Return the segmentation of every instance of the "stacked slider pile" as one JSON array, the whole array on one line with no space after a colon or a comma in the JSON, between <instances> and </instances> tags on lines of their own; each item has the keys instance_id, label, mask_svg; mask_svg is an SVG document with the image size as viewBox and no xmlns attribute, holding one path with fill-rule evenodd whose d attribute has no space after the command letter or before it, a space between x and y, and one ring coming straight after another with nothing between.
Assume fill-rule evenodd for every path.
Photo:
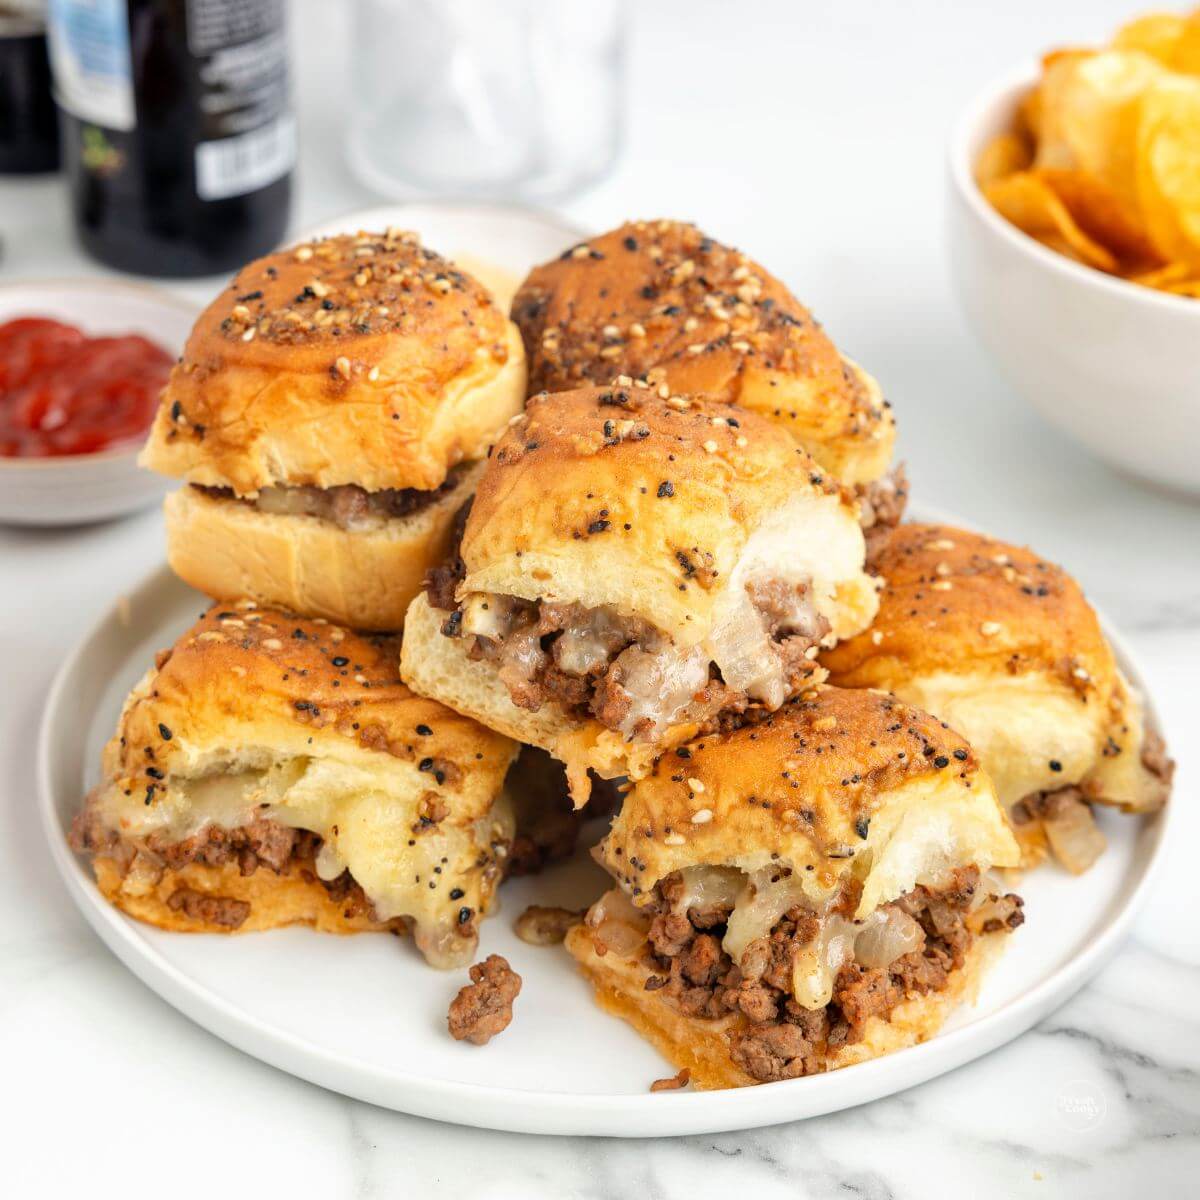
<instances>
[{"instance_id":1,"label":"stacked slider pile","mask_svg":"<svg viewBox=\"0 0 1200 1200\"><path fill-rule=\"evenodd\" d=\"M1053 854L1080 870L1100 851L1092 804L1146 812L1164 801L1171 771L1077 586L1035 555L957 531L899 524L908 487L892 461L894 419L874 380L838 352L808 312L758 264L683 223L630 223L533 270L517 293L510 323L471 279L401 235L330 239L252 264L202 318L167 392L146 460L185 479L167 506L171 565L218 603L132 695L76 837L94 855L101 889L129 913L175 929L258 928L299 920L334 929L413 927L419 947L439 966L467 962L500 878L570 844L579 822L554 809L564 789L579 812L617 790L616 814L595 855L613 882L565 941L605 1007L631 1022L700 1087L723 1087L791 1078L856 1062L931 1037L1024 913L992 872ZM496 955L476 967L450 1014L454 1035L482 1042L506 1025L519 980ZM554 827L540 848L528 829Z\"/></svg>"},{"instance_id":2,"label":"stacked slider pile","mask_svg":"<svg viewBox=\"0 0 1200 1200\"><path fill-rule=\"evenodd\" d=\"M101 891L127 913L165 928L186 931L259 930L298 922L335 932L409 929L429 962L447 967L470 962L514 838L514 817L504 781L519 748L511 740L410 691L399 679L399 631L407 604L448 545L455 513L474 486L490 443L524 401L525 362L519 335L481 286L405 233L328 238L247 265L200 317L167 386L143 462L184 482L166 502L169 561L178 574L216 602L156 663L126 701L117 734L104 752L104 776L75 825L74 843L92 855Z\"/></svg>"},{"instance_id":3,"label":"stacked slider pile","mask_svg":"<svg viewBox=\"0 0 1200 1200\"><path fill-rule=\"evenodd\" d=\"M963 740L930 715L878 693L829 688L820 654L869 630L879 603L867 562L867 536L881 548L903 509L903 476L889 475L893 421L872 380L840 356L807 313L762 267L685 225L639 222L583 244L531 274L513 301L537 388L493 451L451 553L407 614L401 673L414 689L564 761L576 803L585 803L590 776L626 776L622 806L596 854L615 884L565 940L605 1007L629 1020L700 1087L722 1087L789 1078L848 1064L930 1036L1022 915L1020 903L986 874L994 866L1016 866L1020 853L988 778Z\"/></svg>"}]
</instances>

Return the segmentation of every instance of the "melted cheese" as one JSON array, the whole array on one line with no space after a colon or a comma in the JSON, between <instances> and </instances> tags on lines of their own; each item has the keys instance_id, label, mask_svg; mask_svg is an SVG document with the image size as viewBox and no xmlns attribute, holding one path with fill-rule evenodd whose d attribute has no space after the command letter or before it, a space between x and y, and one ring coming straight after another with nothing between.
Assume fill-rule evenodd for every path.
<instances>
[{"instance_id":1,"label":"melted cheese","mask_svg":"<svg viewBox=\"0 0 1200 1200\"><path fill-rule=\"evenodd\" d=\"M107 824L132 840L158 833L171 843L196 835L211 824L232 829L262 818L318 834L324 841L315 865L320 878L330 882L347 870L361 887L381 922L402 916L414 922L417 944L435 966L460 965L474 948L474 941L458 936L458 913L463 906L484 912L491 897L495 872L487 871L512 838L514 821L508 799L501 796L484 817L464 829L445 819L414 836L420 799L428 790L428 779L409 764L388 764L387 771L330 759L296 758L266 765L266 753L242 755L233 771L217 771L197 778L170 777L155 803L147 807L139 793L129 797L112 784L100 795L100 813ZM456 900L449 899L450 888L461 888L464 894Z\"/></svg>"},{"instance_id":2,"label":"melted cheese","mask_svg":"<svg viewBox=\"0 0 1200 1200\"><path fill-rule=\"evenodd\" d=\"M1007 677L990 672L976 676L946 672L914 679L894 689L897 695L946 721L969 741L995 786L999 800L1007 809L1034 791L1050 790L1082 780L1098 761L1108 722L1107 714L1095 705L1086 705L1060 682L1033 673ZM1061 765L1058 771L1050 769L1051 760Z\"/></svg>"}]
</instances>

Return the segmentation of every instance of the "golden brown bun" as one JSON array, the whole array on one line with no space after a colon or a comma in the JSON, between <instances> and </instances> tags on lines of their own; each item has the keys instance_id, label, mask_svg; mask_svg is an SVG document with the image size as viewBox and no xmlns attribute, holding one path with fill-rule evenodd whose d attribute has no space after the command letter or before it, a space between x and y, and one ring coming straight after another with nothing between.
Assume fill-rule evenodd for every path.
<instances>
[{"instance_id":1,"label":"golden brown bun","mask_svg":"<svg viewBox=\"0 0 1200 1200\"><path fill-rule=\"evenodd\" d=\"M748 873L775 864L790 866L810 900L824 901L852 877L863 885L856 920L949 868L1017 866L1018 851L991 784L965 740L937 719L886 694L824 686L813 690L757 724L703 738L668 753L630 791L599 851L599 860L637 904L646 902L656 883L673 872L700 865L731 866Z\"/></svg>"},{"instance_id":2,"label":"golden brown bun","mask_svg":"<svg viewBox=\"0 0 1200 1200\"><path fill-rule=\"evenodd\" d=\"M656 743L626 742L620 734L591 719L580 722L553 699L534 711L516 706L493 664L469 657L468 639L442 636L441 628L448 614L432 607L425 593L418 594L407 612L401 655L401 675L414 692L438 699L443 704L516 741L546 750L566 765L571 792L580 808L589 796L588 769L605 779L644 775L661 749L689 736L689 729L679 726Z\"/></svg>"},{"instance_id":3,"label":"golden brown bun","mask_svg":"<svg viewBox=\"0 0 1200 1200\"><path fill-rule=\"evenodd\" d=\"M443 560L448 550L455 514L474 489L483 469L482 462L465 470L456 484L430 504L406 516L390 519L376 527L347 531L329 521L313 516L269 514L232 498L217 498L186 485L166 498L165 505L169 565L182 580L215 599L253 598L259 602L330 619L362 630L400 630L409 604L420 590L426 572Z\"/></svg>"},{"instance_id":4,"label":"golden brown bun","mask_svg":"<svg viewBox=\"0 0 1200 1200\"><path fill-rule=\"evenodd\" d=\"M754 410L783 424L822 466L849 485L882 477L891 459L895 433L893 417L873 378L841 356L811 315L781 283L748 257L711 239L689 224L671 221L637 221L591 239L532 271L514 297L512 314L522 331L530 366L530 390L565 390L587 382L607 384L619 375L665 381L673 391L709 395Z\"/></svg>"},{"instance_id":5,"label":"golden brown bun","mask_svg":"<svg viewBox=\"0 0 1200 1200\"><path fill-rule=\"evenodd\" d=\"M579 603L588 608L610 605L623 615L645 618L684 647L702 643L736 593L744 598L743 573L757 565L804 573L810 580L816 604L840 638L867 626L875 610L875 587L863 570L864 547L855 505L777 425L724 404L669 400L644 387L615 387L536 395L494 448L466 524L461 549L467 573L459 594L487 593Z\"/></svg>"},{"instance_id":6,"label":"golden brown bun","mask_svg":"<svg viewBox=\"0 0 1200 1200\"><path fill-rule=\"evenodd\" d=\"M112 857L100 853L93 862L98 887L104 898L129 916L169 932L232 933L256 932L300 924L328 933L388 932L407 933L407 923L400 917L383 923L373 918L368 906L333 897L310 868L289 865L278 875L264 868L243 877L236 862L217 866L191 863L179 868L167 868L154 886L146 891L132 885ZM170 898L182 889L202 896L242 902L250 906L246 920L234 928L218 926L210 920L191 916L180 906L172 907Z\"/></svg>"},{"instance_id":7,"label":"golden brown bun","mask_svg":"<svg viewBox=\"0 0 1200 1200\"><path fill-rule=\"evenodd\" d=\"M994 781L1002 803L1010 806L1031 793L1081 783L1088 798L1134 810L1158 807L1165 797L1164 785L1140 764L1144 733L1140 705L1123 680L1097 618L1076 582L1065 571L1028 550L963 530L935 525L899 525L872 564L884 581L879 611L871 629L823 654L832 682L847 688L883 688L942 717L969 739Z\"/></svg>"},{"instance_id":8,"label":"golden brown bun","mask_svg":"<svg viewBox=\"0 0 1200 1200\"><path fill-rule=\"evenodd\" d=\"M526 366L518 332L477 282L445 260L421 247L412 234L390 231L385 234L343 235L273 253L246 266L200 317L169 380L141 464L197 484L231 487L242 496L272 485L358 485L368 490L438 487L456 463L481 458L507 420L522 407Z\"/></svg>"},{"instance_id":9,"label":"golden brown bun","mask_svg":"<svg viewBox=\"0 0 1200 1200\"><path fill-rule=\"evenodd\" d=\"M411 917L419 947L438 965L462 961L474 950L474 916L488 909L514 829L502 782L517 749L513 742L409 690L398 678L399 638L361 636L321 621L244 603L211 608L149 672L125 702L118 731L104 751L104 782L88 803L92 827L117 834L135 847L176 844L213 825L236 828L262 817L318 834L327 880L348 870L372 906L378 923ZM284 913L309 913L286 919L318 920L320 906L300 896L293 882L259 868L252 891L283 889L293 896L272 901ZM279 923L274 912L252 920Z\"/></svg>"},{"instance_id":10,"label":"golden brown bun","mask_svg":"<svg viewBox=\"0 0 1200 1200\"><path fill-rule=\"evenodd\" d=\"M741 1013L714 1019L686 1016L672 1005L661 990L645 990L651 971L643 962L627 958L610 950L602 956L596 953L594 937L585 924L570 928L564 943L594 987L597 1001L609 1013L624 1019L676 1067L690 1070L690 1083L703 1090L756 1085L758 1081L738 1067L731 1057L730 1046L733 1035L749 1023ZM870 1017L860 1040L826 1053L823 1070L835 1070L924 1042L935 1035L958 1004L974 1000L983 972L1004 948L1004 933L979 936L966 953L964 965L951 973L944 988L900 1003L885 1019Z\"/></svg>"}]
</instances>

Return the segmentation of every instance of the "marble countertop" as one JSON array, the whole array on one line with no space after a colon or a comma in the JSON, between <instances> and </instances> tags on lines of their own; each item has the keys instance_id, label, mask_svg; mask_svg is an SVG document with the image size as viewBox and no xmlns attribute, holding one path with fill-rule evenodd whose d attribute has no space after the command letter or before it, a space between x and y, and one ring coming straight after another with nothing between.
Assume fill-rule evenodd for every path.
<instances>
[{"instance_id":1,"label":"marble countertop","mask_svg":"<svg viewBox=\"0 0 1200 1200\"><path fill-rule=\"evenodd\" d=\"M5 1065L5 1159L12 1195L113 1195L160 1184L174 1196L295 1190L330 1196L675 1197L749 1191L760 1197L1109 1197L1194 1195L1200 1173L1200 940L1195 873L1183 847L1175 848L1132 938L1089 987L1024 1037L955 1073L885 1100L817 1120L738 1134L640 1142L540 1138L467 1130L394 1114L311 1087L246 1057L189 1023L128 974L85 926L56 880L33 813L35 732L48 683L67 650L121 589L162 560L161 518L153 511L118 523L56 531L0 530L0 651L6 687L0 710L0 992L0 1059ZM899 416L902 453L920 499L1064 562L1123 631L1147 668L1179 766L1175 802L1189 807L1178 827L1184 846L1200 838L1196 679L1200 671L1200 508L1129 484L1046 426L1006 387L964 326L949 286L941 235L942 147L951 118L977 87L1041 46L1103 35L1129 10L1125 3L1015 1L994 11L935 3L804 6L751 0L738 6L667 0L637 7L626 153L613 177L566 209L575 220L602 228L630 215L684 215L767 262L807 301L842 347L881 378ZM302 146L296 227L376 202L345 171L340 152L349 25L345 7L303 0L292 7ZM0 182L1 279L99 272L71 242L64 193L50 180ZM202 301L218 285L212 281L175 289Z\"/></svg>"}]
</instances>

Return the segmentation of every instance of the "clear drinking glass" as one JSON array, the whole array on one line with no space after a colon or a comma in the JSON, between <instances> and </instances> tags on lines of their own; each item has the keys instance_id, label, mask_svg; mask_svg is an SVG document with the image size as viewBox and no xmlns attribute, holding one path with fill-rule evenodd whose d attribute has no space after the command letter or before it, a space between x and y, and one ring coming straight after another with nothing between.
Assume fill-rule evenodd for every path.
<instances>
[{"instance_id":1,"label":"clear drinking glass","mask_svg":"<svg viewBox=\"0 0 1200 1200\"><path fill-rule=\"evenodd\" d=\"M357 0L352 65L354 100L348 139L349 164L364 184L388 196L407 199L420 194L489 198L558 199L600 178L612 165L620 140L626 21L625 0Z\"/></svg>"}]
</instances>

